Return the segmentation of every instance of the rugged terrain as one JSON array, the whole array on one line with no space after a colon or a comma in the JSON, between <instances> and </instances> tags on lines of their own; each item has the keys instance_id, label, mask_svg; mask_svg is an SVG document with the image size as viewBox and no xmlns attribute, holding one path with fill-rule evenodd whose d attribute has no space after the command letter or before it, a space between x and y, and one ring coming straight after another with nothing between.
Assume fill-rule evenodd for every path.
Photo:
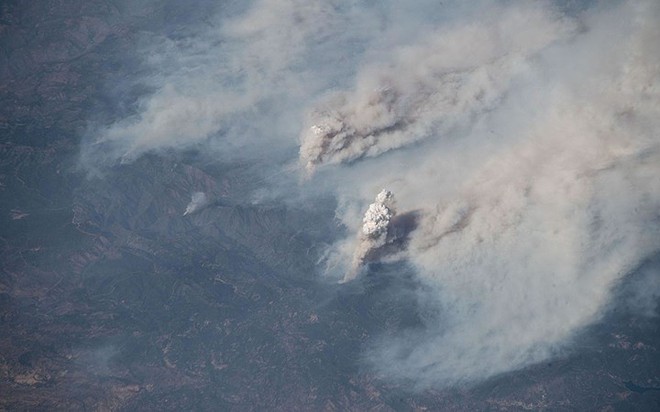
<instances>
[{"instance_id":1,"label":"rugged terrain","mask_svg":"<svg viewBox=\"0 0 660 412\"><path fill-rule=\"evenodd\" d=\"M575 336L575 348L554 361L471 386L415 392L369 372L362 360L363 348L379 336L421 326L416 301L408 291L417 286L406 264L373 267L364 280L351 285L328 284L318 276L316 264L325 244L338 235L332 199L318 200L314 207L251 203L246 199L254 180L248 164L212 164L194 153L147 155L133 164L117 166L101 176L89 176L78 166L79 146L89 122L132 108L114 106L113 92L137 96L144 91L129 82L114 82L142 70L132 49L138 30L166 31L169 27L199 18L208 5L192 10L169 2L51 1L2 3L0 17L0 409L13 410L655 410L660 408L660 321L657 317L638 317L619 305L583 336ZM208 207L190 216L182 216L191 193L204 190L214 200Z\"/></svg>"}]
</instances>

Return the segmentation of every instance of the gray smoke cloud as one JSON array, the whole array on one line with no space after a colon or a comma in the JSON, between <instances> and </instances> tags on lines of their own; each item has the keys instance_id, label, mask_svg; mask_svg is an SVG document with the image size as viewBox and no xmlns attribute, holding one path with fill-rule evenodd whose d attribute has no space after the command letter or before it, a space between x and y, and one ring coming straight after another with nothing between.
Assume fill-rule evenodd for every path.
<instances>
[{"instance_id":1,"label":"gray smoke cloud","mask_svg":"<svg viewBox=\"0 0 660 412\"><path fill-rule=\"evenodd\" d=\"M569 350L572 337L598 320L612 301L612 289L659 249L660 241L660 46L660 3L654 0L585 3L580 7L561 7L562 2L455 1L365 2L258 0L236 12L209 18L208 24L181 38L146 38L141 48L156 73L143 81L156 91L141 99L135 114L98 129L88 141L82 157L92 164L130 161L145 153L201 145L220 160L242 158L277 164L280 172L296 162L307 176L323 165L334 164L295 187L286 172L268 183L269 194L286 201L311 193L330 192L339 200L338 216L352 234L328 248L326 274L339 280L369 259L369 251L378 250L377 259L394 254L410 262L425 290L419 294L424 327L375 340L365 355L369 367L384 379L408 382L417 387L470 383L540 362ZM397 194L397 214L387 222L388 234L400 217L414 216L414 224L406 224L406 240L392 249L377 247L383 237L354 233L363 226L364 208L382 186ZM655 270L637 280L634 290L654 300L658 293Z\"/></svg>"},{"instance_id":2,"label":"gray smoke cloud","mask_svg":"<svg viewBox=\"0 0 660 412\"><path fill-rule=\"evenodd\" d=\"M190 203L187 206L182 216L184 216L195 213L203 208L208 205L209 201L205 193L203 192L196 192L192 194Z\"/></svg>"},{"instance_id":3,"label":"gray smoke cloud","mask_svg":"<svg viewBox=\"0 0 660 412\"><path fill-rule=\"evenodd\" d=\"M515 7L495 7L477 24L465 24L434 31L420 42L403 46L392 51L385 60L369 64L358 73L354 90L333 93L308 115L310 125L301 135L300 161L310 175L318 166L354 161L363 157L375 156L431 136L441 137L454 128L465 126L495 106L508 91L515 76L545 47L566 37L575 30L575 24L559 15L533 5Z\"/></svg>"}]
</instances>

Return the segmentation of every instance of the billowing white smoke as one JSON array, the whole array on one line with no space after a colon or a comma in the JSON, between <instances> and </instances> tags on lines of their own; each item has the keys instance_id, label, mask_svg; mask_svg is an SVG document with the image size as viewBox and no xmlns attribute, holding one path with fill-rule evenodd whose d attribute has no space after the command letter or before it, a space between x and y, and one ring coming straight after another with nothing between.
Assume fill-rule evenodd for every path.
<instances>
[{"instance_id":1,"label":"billowing white smoke","mask_svg":"<svg viewBox=\"0 0 660 412\"><path fill-rule=\"evenodd\" d=\"M363 218L363 225L358 237L358 243L354 253L351 267L344 277L343 282L354 279L363 265L369 253L385 245L391 220L396 215L394 197L391 191L384 189L376 196L375 202L370 204Z\"/></svg>"},{"instance_id":2,"label":"billowing white smoke","mask_svg":"<svg viewBox=\"0 0 660 412\"><path fill-rule=\"evenodd\" d=\"M208 198L204 192L196 192L192 194L190 203L187 206L182 216L184 216L195 213L205 207L208 203Z\"/></svg>"},{"instance_id":3,"label":"billowing white smoke","mask_svg":"<svg viewBox=\"0 0 660 412\"><path fill-rule=\"evenodd\" d=\"M390 191L383 189L377 196L374 203L370 204L363 219L362 233L365 237L372 238L378 238L387 233L387 229L391 219L395 215L394 204L394 196Z\"/></svg>"},{"instance_id":4,"label":"billowing white smoke","mask_svg":"<svg viewBox=\"0 0 660 412\"><path fill-rule=\"evenodd\" d=\"M550 44L564 38L574 30L574 23L534 5L524 5L517 8L494 9L478 24L470 24L436 31L420 43L395 49L387 60L366 66L358 75L355 90L337 92L328 97L310 115L310 126L301 134L300 161L310 175L319 165L350 162L360 158L374 156L409 144L432 135L442 135L458 127L465 126L498 104L511 86L512 79L526 68L529 60Z\"/></svg>"}]
</instances>

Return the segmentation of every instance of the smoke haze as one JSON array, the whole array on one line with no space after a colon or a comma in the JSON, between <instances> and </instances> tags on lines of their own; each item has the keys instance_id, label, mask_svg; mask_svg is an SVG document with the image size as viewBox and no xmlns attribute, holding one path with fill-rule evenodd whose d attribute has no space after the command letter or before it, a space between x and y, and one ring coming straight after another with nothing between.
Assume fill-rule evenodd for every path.
<instances>
[{"instance_id":1,"label":"smoke haze","mask_svg":"<svg viewBox=\"0 0 660 412\"><path fill-rule=\"evenodd\" d=\"M599 319L611 302L613 288L659 250L660 235L660 3L653 0L584 3L582 7L562 7L560 2L536 2L532 5L504 1L446 2L442 7L427 1L391 2L275 1L259 0L240 11L226 13L182 39L145 39L146 65L160 69L145 81L155 91L140 100L136 114L95 129L82 152L85 163L106 165L132 161L144 153L203 145L221 161L237 158L277 165L280 176L268 189L272 196L288 199L322 191L334 194L340 205L336 214L352 234L328 248L327 268L318 271L340 279L352 270L363 213L382 186L396 194L398 214L415 211L416 223L404 253L426 291L418 295L424 316L424 327L375 340L365 354L365 362L384 379L407 382L418 388L476 381L542 361L570 349L571 337ZM638 294L658 296L657 270L639 279L649 288L634 287ZM309 178L292 190L291 163Z\"/></svg>"}]
</instances>

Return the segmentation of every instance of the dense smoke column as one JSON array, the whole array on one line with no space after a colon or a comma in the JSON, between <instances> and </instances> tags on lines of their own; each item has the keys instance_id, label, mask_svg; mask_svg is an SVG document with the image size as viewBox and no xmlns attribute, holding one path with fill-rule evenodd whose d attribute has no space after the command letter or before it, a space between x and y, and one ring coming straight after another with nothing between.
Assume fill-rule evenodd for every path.
<instances>
[{"instance_id":1,"label":"dense smoke column","mask_svg":"<svg viewBox=\"0 0 660 412\"><path fill-rule=\"evenodd\" d=\"M369 253L386 244L387 240L388 231L392 218L396 215L394 194L384 188L376 197L375 202L370 204L363 218L363 225L359 234L358 243L353 258L350 271L344 277L344 282L354 279L364 264Z\"/></svg>"}]
</instances>

